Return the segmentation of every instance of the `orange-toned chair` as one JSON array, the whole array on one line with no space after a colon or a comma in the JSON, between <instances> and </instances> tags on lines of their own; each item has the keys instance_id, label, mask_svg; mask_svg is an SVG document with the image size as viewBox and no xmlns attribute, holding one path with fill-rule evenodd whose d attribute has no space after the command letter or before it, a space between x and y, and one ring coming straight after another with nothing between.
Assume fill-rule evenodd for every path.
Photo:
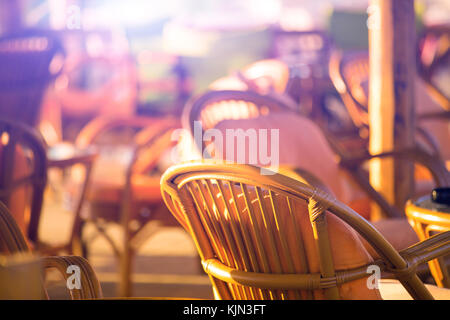
<instances>
[{"instance_id":1,"label":"orange-toned chair","mask_svg":"<svg viewBox=\"0 0 450 320\"><path fill-rule=\"evenodd\" d=\"M69 241L64 243L50 244L43 241L38 232L41 222L41 212L47 180L47 171L50 165L54 165L57 161L49 160L47 156L47 146L39 132L32 128L19 122L0 118L0 199L11 211L21 230L26 236L28 243L35 251L45 255L58 253L62 251L72 253L78 250L78 226L84 195L87 189L87 181L84 177L81 193L77 191L76 211Z\"/></svg>"},{"instance_id":2,"label":"orange-toned chair","mask_svg":"<svg viewBox=\"0 0 450 320\"><path fill-rule=\"evenodd\" d=\"M170 155L171 147L175 145L176 141L172 141L172 133L179 125L177 120L173 118L119 117L99 117L90 122L79 134L76 141L78 147L96 146L99 151L99 156L92 170L92 182L86 198L90 209L84 219L84 223L92 222L100 235L104 236L110 244L120 263L120 296L131 296L132 260L140 246L157 230L157 226L161 224L173 225L174 221L164 205L161 197L159 183L161 172L171 165ZM106 233L106 226L109 222L121 225L124 233L123 241L118 243ZM73 181L77 181L77 174L74 170Z\"/></svg>"},{"instance_id":3,"label":"orange-toned chair","mask_svg":"<svg viewBox=\"0 0 450 320\"><path fill-rule=\"evenodd\" d=\"M369 267L388 273L389 277L397 278L413 299L433 299L433 295L416 274L417 266L429 260L450 253L450 232L446 232L398 252L380 233L377 229L351 209L335 199L323 190L311 187L281 174L261 175L261 168L252 166L210 161L204 161L177 165L166 171L161 180L161 190L166 204L178 221L194 239L204 269L211 281L216 299L382 299L377 287L369 288ZM375 259L368 253L361 241L364 237L380 257Z\"/></svg>"},{"instance_id":4,"label":"orange-toned chair","mask_svg":"<svg viewBox=\"0 0 450 320\"><path fill-rule=\"evenodd\" d=\"M425 196L419 199L409 200L406 206L406 214L410 223L416 232L421 241L428 239L435 234L450 230L450 217L448 213L443 210L439 211L438 205L432 204L431 197ZM437 285L440 287L450 288L450 283L449 264L448 257L442 257L435 260L429 261L429 267Z\"/></svg>"},{"instance_id":5,"label":"orange-toned chair","mask_svg":"<svg viewBox=\"0 0 450 320\"><path fill-rule=\"evenodd\" d=\"M343 54L339 51L335 51L330 58L329 69L330 76L345 105L356 128L358 128L360 137L368 143L368 129L369 123L368 112L369 68L368 53L365 51L360 51ZM433 100L429 98L422 82L418 77L415 82L416 90L416 110L418 122L416 129L416 142L431 154L441 157L445 160L450 159L447 146L450 135L447 124L450 114L437 105Z\"/></svg>"},{"instance_id":6,"label":"orange-toned chair","mask_svg":"<svg viewBox=\"0 0 450 320\"><path fill-rule=\"evenodd\" d=\"M30 245L36 248L40 247L38 231L44 191L47 179L47 162L45 146L41 136L35 131L24 124L10 120L0 119L0 163L1 167L0 174L0 200L9 207L21 230L26 235Z\"/></svg>"}]
</instances>

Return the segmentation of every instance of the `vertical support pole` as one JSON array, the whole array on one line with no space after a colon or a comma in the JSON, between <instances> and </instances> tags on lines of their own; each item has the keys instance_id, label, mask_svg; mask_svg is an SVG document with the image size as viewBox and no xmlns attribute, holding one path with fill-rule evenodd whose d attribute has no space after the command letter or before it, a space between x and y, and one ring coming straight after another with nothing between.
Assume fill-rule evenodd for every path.
<instances>
[{"instance_id":1,"label":"vertical support pole","mask_svg":"<svg viewBox=\"0 0 450 320\"><path fill-rule=\"evenodd\" d=\"M415 31L414 0L371 0L368 12L370 14L368 22L369 32L370 81L369 104L370 139L370 152L374 154L413 146L415 129L414 80L416 71L415 54ZM372 160L370 167L370 180L375 189L381 193L388 201L403 210L404 202L413 194L414 180L413 164L398 160L387 159L381 160ZM378 220L384 216L380 208L373 208L373 219Z\"/></svg>"}]
</instances>

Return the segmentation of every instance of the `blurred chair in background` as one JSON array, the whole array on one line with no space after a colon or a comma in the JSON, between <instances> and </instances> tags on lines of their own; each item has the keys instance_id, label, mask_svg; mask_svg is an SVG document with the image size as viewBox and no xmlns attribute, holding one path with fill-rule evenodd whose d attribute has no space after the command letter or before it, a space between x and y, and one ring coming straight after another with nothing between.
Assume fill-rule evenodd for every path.
<instances>
[{"instance_id":1,"label":"blurred chair in background","mask_svg":"<svg viewBox=\"0 0 450 320\"><path fill-rule=\"evenodd\" d=\"M56 137L50 144L64 140L73 142L80 130L88 122L99 115L110 116L133 116L136 110L138 89L136 64L129 51L127 40L109 31L81 31L73 30L62 33L54 33L59 37L67 52L67 56L63 69L46 97L44 105L44 115L53 119Z\"/></svg>"},{"instance_id":2,"label":"blurred chair in background","mask_svg":"<svg viewBox=\"0 0 450 320\"><path fill-rule=\"evenodd\" d=\"M331 51L333 47L332 39L326 31L320 30L296 31L289 31L278 28L271 29L272 45L269 56L285 63L289 69L289 82L287 83L285 91L300 107L304 114L312 118L316 121L324 121L324 111L322 107L322 101L324 93L330 91L332 84L329 79L327 67Z\"/></svg>"},{"instance_id":3,"label":"blurred chair in background","mask_svg":"<svg viewBox=\"0 0 450 320\"><path fill-rule=\"evenodd\" d=\"M86 153L69 158L62 158L49 160L47 156L47 147L42 137L36 130L17 121L0 119L0 135L1 139L0 146L0 200L8 206L21 230L26 236L30 246L37 252L44 254L55 254L63 251L71 253L75 252L79 253L79 247L78 226L80 222L80 215L84 198L88 185L89 177L85 175L80 178L83 182L77 193L77 197L71 232L66 243L50 244L44 243L38 233L41 222L41 215L44 193L47 183L47 174L49 166L66 166L68 161L70 166L80 163L84 164L88 169L95 158L96 153Z\"/></svg>"},{"instance_id":4,"label":"blurred chair in background","mask_svg":"<svg viewBox=\"0 0 450 320\"><path fill-rule=\"evenodd\" d=\"M275 92L280 94L285 92L289 77L289 69L287 65L279 60L271 59L257 61L245 67L231 75L217 80L210 84L209 88L212 90L239 90L243 91L247 90L254 91L260 94L266 94Z\"/></svg>"},{"instance_id":5,"label":"blurred chair in background","mask_svg":"<svg viewBox=\"0 0 450 320\"><path fill-rule=\"evenodd\" d=\"M367 146L369 134L368 103L369 79L369 65L367 52L353 52L344 54L335 51L330 60L330 76L337 90L341 95L343 101L352 119L355 126L359 131L359 135ZM447 123L449 114L440 113L442 110L428 95L421 81L417 78L416 85L416 106L417 120L418 124L416 128L416 142L431 154L441 157L445 160L449 159L448 143L450 136L450 132ZM430 117L430 113L435 115Z\"/></svg>"},{"instance_id":6,"label":"blurred chair in background","mask_svg":"<svg viewBox=\"0 0 450 320\"><path fill-rule=\"evenodd\" d=\"M84 148L94 146L98 149L99 155L92 172L92 183L86 198L89 208L83 218L83 225L90 221L98 231L94 236L100 235L104 236L111 246L120 263L120 279L119 296L131 296L132 261L140 246L153 235L160 225L176 225L163 203L160 192L160 175L171 163L171 147L175 145L176 141L172 141L172 131L179 127L179 122L172 118L159 118L137 117L125 118L99 117L90 122L79 134L76 141L77 147ZM108 234L107 229L109 223L118 224L122 227L123 239L119 242ZM77 170L73 170L71 183L73 189L81 182L77 180ZM89 243L95 238L83 239L85 251Z\"/></svg>"},{"instance_id":7,"label":"blurred chair in background","mask_svg":"<svg viewBox=\"0 0 450 320\"><path fill-rule=\"evenodd\" d=\"M43 200L43 195L47 180L47 163L45 143L40 135L34 130L28 126L15 120L6 120L0 119L0 134L1 138L0 151L0 163L1 167L0 174L0 199L10 210L22 232L26 235L28 240L33 247L38 248L39 246L38 230Z\"/></svg>"},{"instance_id":8,"label":"blurred chair in background","mask_svg":"<svg viewBox=\"0 0 450 320\"><path fill-rule=\"evenodd\" d=\"M263 60L257 61L237 71L232 75L220 78L210 84L209 89L221 91L229 90L242 91L252 91L262 95L267 95L280 100L285 104L289 105L294 109L298 109L299 105L285 92L290 79L289 67L282 61L274 59Z\"/></svg>"}]
</instances>

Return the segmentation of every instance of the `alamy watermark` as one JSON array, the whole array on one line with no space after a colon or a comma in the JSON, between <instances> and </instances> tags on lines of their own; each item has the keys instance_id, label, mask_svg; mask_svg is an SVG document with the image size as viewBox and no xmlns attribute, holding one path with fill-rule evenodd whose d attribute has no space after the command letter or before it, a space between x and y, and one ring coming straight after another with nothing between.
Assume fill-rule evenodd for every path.
<instances>
[{"instance_id":1,"label":"alamy watermark","mask_svg":"<svg viewBox=\"0 0 450 320\"><path fill-rule=\"evenodd\" d=\"M72 5L67 8L66 13L67 20L66 21L66 28L70 30L79 29L81 29L81 25L82 17L81 8L76 5Z\"/></svg>"},{"instance_id":2,"label":"alamy watermark","mask_svg":"<svg viewBox=\"0 0 450 320\"><path fill-rule=\"evenodd\" d=\"M171 156L171 160L175 163L186 160L213 159L230 163L246 164L257 165L261 167L260 171L262 175L271 175L279 171L279 129L256 129L252 128L245 130L240 128L234 129L226 129L224 135L223 131L214 128L203 131L202 121L194 121L194 127L193 138L189 131L181 128L174 130L171 137L172 141L178 141L177 146L172 151Z\"/></svg>"},{"instance_id":3,"label":"alamy watermark","mask_svg":"<svg viewBox=\"0 0 450 320\"><path fill-rule=\"evenodd\" d=\"M67 278L66 285L69 290L77 289L81 289L81 270L79 266L75 265L71 265L67 267L66 273L71 275Z\"/></svg>"},{"instance_id":4,"label":"alamy watermark","mask_svg":"<svg viewBox=\"0 0 450 320\"><path fill-rule=\"evenodd\" d=\"M366 272L369 274L371 274L368 278L366 283L368 288L371 289L379 289L379 282L381 278L381 270L379 266L377 265L369 265Z\"/></svg>"}]
</instances>

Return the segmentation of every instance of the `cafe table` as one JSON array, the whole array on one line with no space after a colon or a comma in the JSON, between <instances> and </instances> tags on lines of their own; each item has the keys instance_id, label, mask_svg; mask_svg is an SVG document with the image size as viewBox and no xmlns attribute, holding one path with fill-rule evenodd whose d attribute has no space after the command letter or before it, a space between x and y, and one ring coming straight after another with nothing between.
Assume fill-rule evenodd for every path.
<instances>
[{"instance_id":1,"label":"cafe table","mask_svg":"<svg viewBox=\"0 0 450 320\"><path fill-rule=\"evenodd\" d=\"M422 241L431 237L437 233L448 231L450 230L450 205L433 201L431 195L425 195L408 201L406 205L406 214L409 222L416 232L420 240ZM429 263L430 270L438 286L441 287L450 288L450 278L447 263L448 259L443 258L432 260Z\"/></svg>"}]
</instances>

